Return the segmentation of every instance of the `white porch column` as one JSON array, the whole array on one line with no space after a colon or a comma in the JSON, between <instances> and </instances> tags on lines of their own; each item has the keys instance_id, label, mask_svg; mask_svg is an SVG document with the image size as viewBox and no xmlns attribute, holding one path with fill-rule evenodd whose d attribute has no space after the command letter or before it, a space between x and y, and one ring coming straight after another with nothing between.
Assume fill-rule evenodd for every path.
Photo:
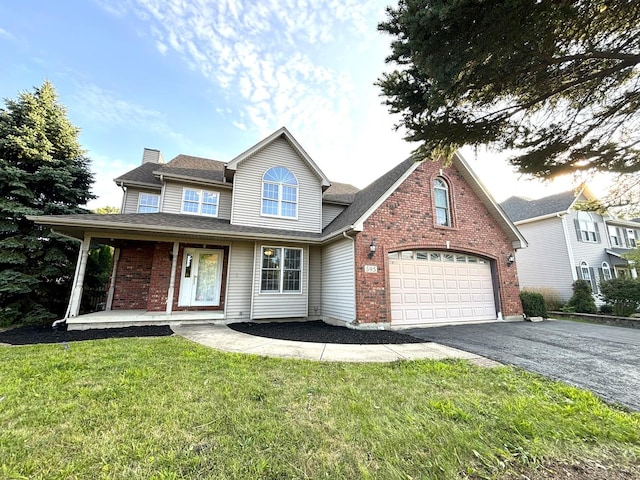
<instances>
[{"instance_id":1,"label":"white porch column","mask_svg":"<svg viewBox=\"0 0 640 480\"><path fill-rule=\"evenodd\" d=\"M76 272L74 279L70 301L65 318L77 317L79 313L81 299L88 256L91 240L91 236L85 234L85 237L81 244Z\"/></svg>"},{"instance_id":2,"label":"white porch column","mask_svg":"<svg viewBox=\"0 0 640 480\"><path fill-rule=\"evenodd\" d=\"M111 276L105 308L106 311L110 311L112 309L112 305L114 294L115 284L118 265L120 254L120 248L115 248L113 256L113 263Z\"/></svg>"},{"instance_id":3,"label":"white porch column","mask_svg":"<svg viewBox=\"0 0 640 480\"><path fill-rule=\"evenodd\" d=\"M177 265L179 249L179 242L174 242L172 252L172 262L170 278L170 282L167 297L166 314L172 314L173 299L175 290L175 278L177 269Z\"/></svg>"}]
</instances>

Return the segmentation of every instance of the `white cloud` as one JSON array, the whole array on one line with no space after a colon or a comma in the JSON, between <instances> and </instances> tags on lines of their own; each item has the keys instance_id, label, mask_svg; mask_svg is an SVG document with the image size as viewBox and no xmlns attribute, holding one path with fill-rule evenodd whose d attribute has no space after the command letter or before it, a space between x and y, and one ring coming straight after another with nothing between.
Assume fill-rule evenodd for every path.
<instances>
[{"instance_id":1,"label":"white cloud","mask_svg":"<svg viewBox=\"0 0 640 480\"><path fill-rule=\"evenodd\" d=\"M8 31L0 27L0 38L4 38L13 41L15 40L15 37Z\"/></svg>"},{"instance_id":2,"label":"white cloud","mask_svg":"<svg viewBox=\"0 0 640 480\"><path fill-rule=\"evenodd\" d=\"M182 148L188 149L194 147L192 141L169 125L166 116L162 113L135 103L124 100L115 93L104 89L94 84L78 84L71 99L75 110L95 123L111 126L120 125L133 126L141 130L157 133L169 138Z\"/></svg>"}]
</instances>

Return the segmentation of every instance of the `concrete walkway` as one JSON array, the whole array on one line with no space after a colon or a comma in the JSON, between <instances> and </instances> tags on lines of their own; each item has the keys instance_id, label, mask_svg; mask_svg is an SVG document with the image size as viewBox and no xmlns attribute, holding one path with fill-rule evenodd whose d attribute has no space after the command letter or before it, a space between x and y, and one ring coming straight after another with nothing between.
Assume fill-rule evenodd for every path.
<instances>
[{"instance_id":1,"label":"concrete walkway","mask_svg":"<svg viewBox=\"0 0 640 480\"><path fill-rule=\"evenodd\" d=\"M224 325L192 325L188 326L172 325L172 330L177 334L197 343L223 351L286 358L336 362L391 362L399 360L436 359L456 358L468 360L480 366L492 367L501 364L481 356L432 342L407 344L360 345L300 342L259 337L235 331Z\"/></svg>"}]
</instances>

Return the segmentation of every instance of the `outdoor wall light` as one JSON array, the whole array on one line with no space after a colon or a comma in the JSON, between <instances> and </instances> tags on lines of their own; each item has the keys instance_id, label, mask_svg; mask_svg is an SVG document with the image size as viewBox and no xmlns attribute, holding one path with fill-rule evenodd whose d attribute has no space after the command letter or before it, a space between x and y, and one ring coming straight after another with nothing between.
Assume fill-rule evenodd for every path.
<instances>
[{"instance_id":1,"label":"outdoor wall light","mask_svg":"<svg viewBox=\"0 0 640 480\"><path fill-rule=\"evenodd\" d=\"M375 238L372 238L369 248L370 249L369 254L369 258L372 258L374 255L376 251Z\"/></svg>"},{"instance_id":2,"label":"outdoor wall light","mask_svg":"<svg viewBox=\"0 0 640 480\"><path fill-rule=\"evenodd\" d=\"M515 255L514 257L513 253L510 253L507 258L507 266L510 267L515 261Z\"/></svg>"}]
</instances>

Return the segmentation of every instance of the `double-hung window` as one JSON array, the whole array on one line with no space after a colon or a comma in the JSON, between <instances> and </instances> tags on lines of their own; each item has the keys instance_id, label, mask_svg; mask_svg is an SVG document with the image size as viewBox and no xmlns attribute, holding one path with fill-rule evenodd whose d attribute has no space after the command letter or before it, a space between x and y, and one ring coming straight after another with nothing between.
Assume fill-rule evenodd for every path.
<instances>
[{"instance_id":1,"label":"double-hung window","mask_svg":"<svg viewBox=\"0 0 640 480\"><path fill-rule=\"evenodd\" d=\"M440 226L451 226L451 216L448 185L444 179L439 177L434 180L434 194L435 202L436 224Z\"/></svg>"},{"instance_id":2,"label":"double-hung window","mask_svg":"<svg viewBox=\"0 0 640 480\"><path fill-rule=\"evenodd\" d=\"M608 228L609 235L612 247L618 247L622 245L620 240L621 238L620 233L618 228L610 225Z\"/></svg>"},{"instance_id":3,"label":"double-hung window","mask_svg":"<svg viewBox=\"0 0 640 480\"><path fill-rule=\"evenodd\" d=\"M140 193L138 201L138 213L159 213L159 195L155 194L145 193Z\"/></svg>"},{"instance_id":4,"label":"double-hung window","mask_svg":"<svg viewBox=\"0 0 640 480\"><path fill-rule=\"evenodd\" d=\"M637 245L636 238L636 234L634 229L627 229L627 247L630 248L636 248L636 243Z\"/></svg>"},{"instance_id":5,"label":"double-hung window","mask_svg":"<svg viewBox=\"0 0 640 480\"><path fill-rule=\"evenodd\" d=\"M183 213L216 217L218 214L219 194L217 192L188 188L184 188L183 191L182 205L181 212Z\"/></svg>"},{"instance_id":6,"label":"double-hung window","mask_svg":"<svg viewBox=\"0 0 640 480\"><path fill-rule=\"evenodd\" d=\"M272 247L264 246L262 250L261 273L261 282L260 293L301 293L302 249L297 248L279 247Z\"/></svg>"},{"instance_id":7,"label":"double-hung window","mask_svg":"<svg viewBox=\"0 0 640 480\"><path fill-rule=\"evenodd\" d=\"M298 192L298 183L294 174L284 167L273 167L265 172L263 176L262 191L262 207L261 211L262 215L282 217L295 219L297 216Z\"/></svg>"},{"instance_id":8,"label":"double-hung window","mask_svg":"<svg viewBox=\"0 0 640 480\"><path fill-rule=\"evenodd\" d=\"M579 240L586 242L597 242L600 240L598 238L597 227L590 214L586 212L580 211L577 215L577 220Z\"/></svg>"}]
</instances>

